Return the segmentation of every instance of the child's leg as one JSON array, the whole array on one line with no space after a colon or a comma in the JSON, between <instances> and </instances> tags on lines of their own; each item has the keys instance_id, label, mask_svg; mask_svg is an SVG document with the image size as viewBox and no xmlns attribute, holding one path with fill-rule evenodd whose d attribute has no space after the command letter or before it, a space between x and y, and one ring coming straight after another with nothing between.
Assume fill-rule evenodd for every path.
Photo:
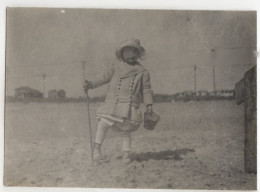
<instances>
[{"instance_id":1,"label":"child's leg","mask_svg":"<svg viewBox=\"0 0 260 192\"><path fill-rule=\"evenodd\" d=\"M101 120L100 120L98 124L98 128L97 129L95 141L94 148L94 160L96 161L100 161L102 159L101 150L101 145L102 145L106 135L107 130L109 127L110 126L106 124L106 123Z\"/></svg>"},{"instance_id":2,"label":"child's leg","mask_svg":"<svg viewBox=\"0 0 260 192\"><path fill-rule=\"evenodd\" d=\"M109 128L109 124L108 126L104 121L100 120L98 124L97 130L96 134L95 143L96 144L102 145L106 135L107 129Z\"/></svg>"},{"instance_id":3,"label":"child's leg","mask_svg":"<svg viewBox=\"0 0 260 192\"><path fill-rule=\"evenodd\" d=\"M131 133L129 132L124 131L121 135L122 135L122 148L123 152L130 152L131 150Z\"/></svg>"},{"instance_id":4,"label":"child's leg","mask_svg":"<svg viewBox=\"0 0 260 192\"><path fill-rule=\"evenodd\" d=\"M130 155L131 149L131 134L132 133L128 132L125 131L121 133L122 137L122 143L123 157L123 161L125 164L129 164L131 161Z\"/></svg>"}]
</instances>

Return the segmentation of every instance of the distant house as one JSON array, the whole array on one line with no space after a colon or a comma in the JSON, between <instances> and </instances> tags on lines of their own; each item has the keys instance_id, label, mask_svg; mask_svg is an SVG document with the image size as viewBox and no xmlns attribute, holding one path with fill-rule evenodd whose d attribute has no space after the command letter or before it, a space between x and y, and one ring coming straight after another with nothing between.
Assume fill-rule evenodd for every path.
<instances>
[{"instance_id":1,"label":"distant house","mask_svg":"<svg viewBox=\"0 0 260 192\"><path fill-rule=\"evenodd\" d=\"M56 98L57 96L57 90L49 90L48 93L48 98Z\"/></svg>"},{"instance_id":2,"label":"distant house","mask_svg":"<svg viewBox=\"0 0 260 192\"><path fill-rule=\"evenodd\" d=\"M212 91L210 94L210 95L212 98L223 99L233 99L235 94L234 90L218 90L216 91Z\"/></svg>"},{"instance_id":3,"label":"distant house","mask_svg":"<svg viewBox=\"0 0 260 192\"><path fill-rule=\"evenodd\" d=\"M50 90L48 93L48 98L57 99L62 99L66 97L66 92L63 90Z\"/></svg>"},{"instance_id":4,"label":"distant house","mask_svg":"<svg viewBox=\"0 0 260 192\"><path fill-rule=\"evenodd\" d=\"M233 90L223 90L221 94L223 97L228 97L226 98L230 97L234 97L235 93L235 91Z\"/></svg>"},{"instance_id":5,"label":"distant house","mask_svg":"<svg viewBox=\"0 0 260 192\"><path fill-rule=\"evenodd\" d=\"M221 90L220 93L220 97L225 98L233 98L234 96L234 90Z\"/></svg>"},{"instance_id":6,"label":"distant house","mask_svg":"<svg viewBox=\"0 0 260 192\"><path fill-rule=\"evenodd\" d=\"M211 95L214 96L221 96L221 91L217 90L216 91L212 91Z\"/></svg>"},{"instance_id":7,"label":"distant house","mask_svg":"<svg viewBox=\"0 0 260 192\"><path fill-rule=\"evenodd\" d=\"M195 93L196 92L190 91L184 91L183 93L184 101L189 101L193 99L194 99Z\"/></svg>"},{"instance_id":8,"label":"distant house","mask_svg":"<svg viewBox=\"0 0 260 192\"><path fill-rule=\"evenodd\" d=\"M66 96L66 94L65 90L59 90L58 93L59 98L65 98Z\"/></svg>"},{"instance_id":9,"label":"distant house","mask_svg":"<svg viewBox=\"0 0 260 192\"><path fill-rule=\"evenodd\" d=\"M201 100L208 99L209 96L209 92L205 90L199 90L201 91L197 91L196 94L196 98L197 100Z\"/></svg>"},{"instance_id":10,"label":"distant house","mask_svg":"<svg viewBox=\"0 0 260 192\"><path fill-rule=\"evenodd\" d=\"M205 97L209 96L209 92L205 90L201 90L196 92L196 97Z\"/></svg>"},{"instance_id":11,"label":"distant house","mask_svg":"<svg viewBox=\"0 0 260 192\"><path fill-rule=\"evenodd\" d=\"M200 90L202 91L199 91L200 96L203 97L208 97L209 96L209 92L205 90Z\"/></svg>"},{"instance_id":12,"label":"distant house","mask_svg":"<svg viewBox=\"0 0 260 192\"><path fill-rule=\"evenodd\" d=\"M173 95L173 96L174 101L189 101L193 99L194 99L195 95L196 96L195 92L191 91L185 91L181 93L177 93Z\"/></svg>"},{"instance_id":13,"label":"distant house","mask_svg":"<svg viewBox=\"0 0 260 192\"><path fill-rule=\"evenodd\" d=\"M20 88L16 88L15 91L15 97L18 98L41 98L43 97L43 93L40 92L40 91L33 89L29 87L18 87Z\"/></svg>"},{"instance_id":14,"label":"distant house","mask_svg":"<svg viewBox=\"0 0 260 192\"><path fill-rule=\"evenodd\" d=\"M192 91L184 91L183 94L185 96L191 97L194 96L195 93Z\"/></svg>"},{"instance_id":15,"label":"distant house","mask_svg":"<svg viewBox=\"0 0 260 192\"><path fill-rule=\"evenodd\" d=\"M211 100L228 99L234 99L235 92L233 91L235 90L217 90L210 92L206 90L200 90L196 92L190 91L186 91L179 93L174 94L173 97L174 101L182 101L199 100Z\"/></svg>"},{"instance_id":16,"label":"distant house","mask_svg":"<svg viewBox=\"0 0 260 192\"><path fill-rule=\"evenodd\" d=\"M180 101L182 98L182 93L177 93L173 95L174 97L174 101Z\"/></svg>"}]
</instances>

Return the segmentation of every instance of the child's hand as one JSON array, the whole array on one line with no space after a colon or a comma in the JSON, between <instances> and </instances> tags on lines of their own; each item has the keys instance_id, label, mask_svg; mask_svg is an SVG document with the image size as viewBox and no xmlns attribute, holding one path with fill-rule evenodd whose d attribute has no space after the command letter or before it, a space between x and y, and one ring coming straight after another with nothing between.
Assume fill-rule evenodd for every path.
<instances>
[{"instance_id":1,"label":"child's hand","mask_svg":"<svg viewBox=\"0 0 260 192\"><path fill-rule=\"evenodd\" d=\"M146 111L150 113L153 111L151 103L150 105L146 105Z\"/></svg>"},{"instance_id":2,"label":"child's hand","mask_svg":"<svg viewBox=\"0 0 260 192\"><path fill-rule=\"evenodd\" d=\"M93 87L93 83L91 81L85 80L84 84L83 82L83 87L86 93L88 90L88 89L92 89Z\"/></svg>"}]
</instances>

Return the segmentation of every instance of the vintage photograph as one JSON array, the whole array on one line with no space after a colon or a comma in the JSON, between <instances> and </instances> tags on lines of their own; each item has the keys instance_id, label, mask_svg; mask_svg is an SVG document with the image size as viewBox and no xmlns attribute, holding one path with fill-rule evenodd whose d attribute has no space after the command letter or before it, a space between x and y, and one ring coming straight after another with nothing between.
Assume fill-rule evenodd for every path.
<instances>
[{"instance_id":1,"label":"vintage photograph","mask_svg":"<svg viewBox=\"0 0 260 192\"><path fill-rule=\"evenodd\" d=\"M56 8L13 8L6 8L5 115L4 142L4 186L108 188L165 189L252 190L256 190L257 173L256 168L256 22L256 11L145 10L125 9Z\"/></svg>"}]
</instances>

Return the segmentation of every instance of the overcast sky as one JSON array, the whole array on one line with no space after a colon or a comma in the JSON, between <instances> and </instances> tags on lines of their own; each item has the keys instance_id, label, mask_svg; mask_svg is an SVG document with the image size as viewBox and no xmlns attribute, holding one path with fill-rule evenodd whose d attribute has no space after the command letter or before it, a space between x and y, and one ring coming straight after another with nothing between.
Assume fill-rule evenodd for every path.
<instances>
[{"instance_id":1,"label":"overcast sky","mask_svg":"<svg viewBox=\"0 0 260 192\"><path fill-rule=\"evenodd\" d=\"M165 93L170 94L187 90L193 90L194 65L197 65L197 90L213 90L212 66L215 65L216 77L216 89L233 89L236 82L242 78L245 71L255 65L254 51L256 47L256 12L248 12L179 11L131 10L74 9L26 8L8 8L7 13L6 83L6 95L13 95L15 87L28 86L43 91L43 80L42 75L46 73L45 86L45 96L50 89L64 89L69 97L83 96L82 85L83 74L82 69L82 61L86 61L86 78L90 80L94 77L102 74L108 65L116 59L114 53L118 44L127 39L138 38L147 51L146 59L141 62L150 72L154 93ZM104 86L90 92L91 96L104 95L108 86Z\"/></svg>"}]
</instances>

